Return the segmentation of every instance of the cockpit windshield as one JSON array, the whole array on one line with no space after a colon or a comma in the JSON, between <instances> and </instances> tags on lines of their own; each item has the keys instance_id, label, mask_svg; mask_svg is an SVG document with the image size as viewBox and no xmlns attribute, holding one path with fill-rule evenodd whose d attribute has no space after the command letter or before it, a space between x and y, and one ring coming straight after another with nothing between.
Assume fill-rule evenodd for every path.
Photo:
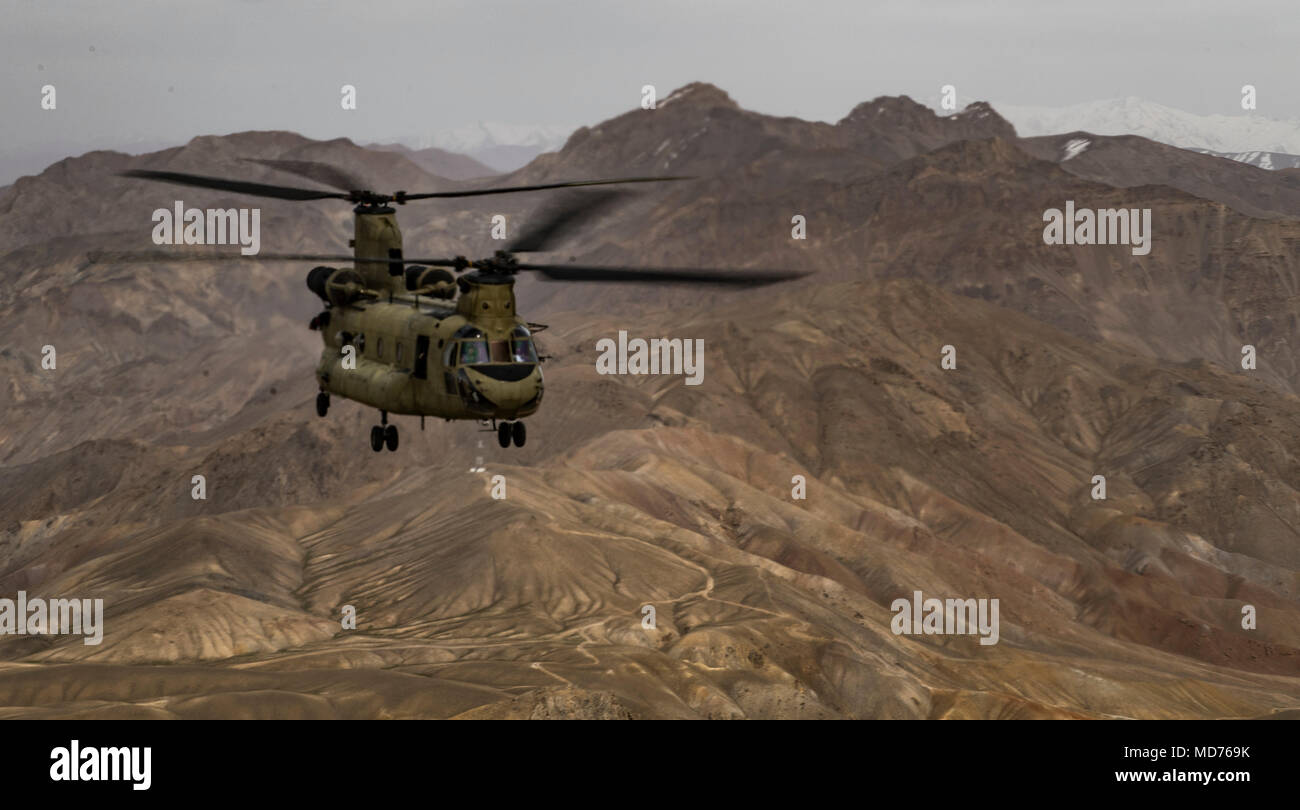
<instances>
[{"instance_id":1,"label":"cockpit windshield","mask_svg":"<svg viewBox=\"0 0 1300 810\"><path fill-rule=\"evenodd\" d=\"M535 347L529 332L525 327L519 326L512 331L510 342L511 361L518 363L537 363L538 359Z\"/></svg>"},{"instance_id":2,"label":"cockpit windshield","mask_svg":"<svg viewBox=\"0 0 1300 810\"><path fill-rule=\"evenodd\" d=\"M466 326L458 330L447 349L446 362L461 366L488 364L538 364L538 355L530 333L524 326L517 326L511 331L508 340L497 340L489 341L482 331L472 326Z\"/></svg>"},{"instance_id":3,"label":"cockpit windshield","mask_svg":"<svg viewBox=\"0 0 1300 810\"><path fill-rule=\"evenodd\" d=\"M483 340L465 340L460 343L458 365L471 365L490 362L487 342Z\"/></svg>"}]
</instances>

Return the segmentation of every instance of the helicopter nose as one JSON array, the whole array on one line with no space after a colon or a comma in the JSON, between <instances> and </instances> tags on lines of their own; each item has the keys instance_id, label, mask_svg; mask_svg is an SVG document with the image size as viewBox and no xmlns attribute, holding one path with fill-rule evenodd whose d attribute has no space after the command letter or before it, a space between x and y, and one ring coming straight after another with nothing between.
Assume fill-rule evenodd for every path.
<instances>
[{"instance_id":1,"label":"helicopter nose","mask_svg":"<svg viewBox=\"0 0 1300 810\"><path fill-rule=\"evenodd\" d=\"M537 398L541 388L540 374L535 365L519 364L497 366L480 366L467 369L469 379L474 388L487 400L497 407L498 411L508 417Z\"/></svg>"}]
</instances>

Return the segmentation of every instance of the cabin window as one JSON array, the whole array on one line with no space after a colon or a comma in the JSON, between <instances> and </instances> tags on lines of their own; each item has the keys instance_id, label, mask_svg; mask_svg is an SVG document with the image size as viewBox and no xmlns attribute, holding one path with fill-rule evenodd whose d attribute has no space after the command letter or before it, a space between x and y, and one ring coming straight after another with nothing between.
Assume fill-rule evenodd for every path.
<instances>
[{"instance_id":1,"label":"cabin window","mask_svg":"<svg viewBox=\"0 0 1300 810\"><path fill-rule=\"evenodd\" d=\"M382 336L377 339L376 344L376 357L382 359L383 355L383 340Z\"/></svg>"},{"instance_id":2,"label":"cabin window","mask_svg":"<svg viewBox=\"0 0 1300 810\"><path fill-rule=\"evenodd\" d=\"M512 331L510 342L510 361L518 363L538 363L537 353L529 332L525 327L519 326Z\"/></svg>"},{"instance_id":3,"label":"cabin window","mask_svg":"<svg viewBox=\"0 0 1300 810\"><path fill-rule=\"evenodd\" d=\"M396 345L395 354L395 362L400 365L402 361L403 357L403 345L399 341Z\"/></svg>"},{"instance_id":4,"label":"cabin window","mask_svg":"<svg viewBox=\"0 0 1300 810\"><path fill-rule=\"evenodd\" d=\"M415 351L415 360L413 372L413 376L417 379L427 379L427 370L430 340L429 336L421 335L417 337L417 343Z\"/></svg>"}]
</instances>

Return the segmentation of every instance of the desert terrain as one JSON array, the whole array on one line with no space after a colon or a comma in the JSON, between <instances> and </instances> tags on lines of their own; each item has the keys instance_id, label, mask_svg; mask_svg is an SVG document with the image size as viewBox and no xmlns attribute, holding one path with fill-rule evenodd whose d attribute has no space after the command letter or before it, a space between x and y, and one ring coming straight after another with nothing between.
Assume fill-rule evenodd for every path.
<instances>
[{"instance_id":1,"label":"desert terrain","mask_svg":"<svg viewBox=\"0 0 1300 810\"><path fill-rule=\"evenodd\" d=\"M0 636L0 718L1252 718L1300 710L1300 178L1141 139L1073 133L1024 139L987 103L944 118L903 96L864 101L833 125L752 113L704 82L572 135L564 147L509 175L487 177L468 159L266 131L207 137L138 157L103 151L65 159L0 191L0 594L104 599L104 643L86 646L80 637ZM474 424L395 417L403 438L397 453L369 451L373 411L338 398L324 420L313 409L319 337L306 326L321 304L303 284L310 262L95 263L91 251L152 249L150 212L163 206L260 207L263 252L347 253L352 213L340 202L287 203L118 178L118 172L144 168L310 185L255 160L303 160L335 166L381 190L438 190L610 176L689 175L696 179L641 191L554 255L563 261L811 270L797 282L746 290L519 281L520 312L540 323L547 396L522 448L502 449ZM408 204L399 210L408 255L491 255L490 216L522 227L547 198L524 195ZM1089 208L1151 208L1152 248L1043 244L1043 212L1070 200ZM704 340L704 378L598 375L596 342L618 334ZM919 591L934 597L999 599L1000 637L894 634L890 603ZM192 476L205 476L206 500L191 498ZM42 368L44 345L57 347L57 369ZM807 239L792 239L793 216L805 217ZM341 627L343 606L356 609L356 629ZM1094 475L1106 476L1106 499L1094 499ZM1257 367L1242 368L1244 345L1255 347Z\"/></svg>"}]
</instances>

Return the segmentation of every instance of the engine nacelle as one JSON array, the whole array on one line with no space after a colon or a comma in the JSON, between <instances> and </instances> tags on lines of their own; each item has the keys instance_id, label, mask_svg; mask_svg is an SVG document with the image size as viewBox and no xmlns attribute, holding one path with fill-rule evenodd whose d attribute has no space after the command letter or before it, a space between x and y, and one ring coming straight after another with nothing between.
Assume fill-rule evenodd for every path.
<instances>
[{"instance_id":1,"label":"engine nacelle","mask_svg":"<svg viewBox=\"0 0 1300 810\"><path fill-rule=\"evenodd\" d=\"M310 271L306 279L308 288L324 301L336 306L344 306L362 297L365 287L361 274L350 268L334 268L319 266Z\"/></svg>"},{"instance_id":2,"label":"engine nacelle","mask_svg":"<svg viewBox=\"0 0 1300 810\"><path fill-rule=\"evenodd\" d=\"M456 296L457 289L455 277L450 271L444 269L419 266L408 266L405 270L405 286L408 291L424 290L423 294L442 299L450 299Z\"/></svg>"}]
</instances>

